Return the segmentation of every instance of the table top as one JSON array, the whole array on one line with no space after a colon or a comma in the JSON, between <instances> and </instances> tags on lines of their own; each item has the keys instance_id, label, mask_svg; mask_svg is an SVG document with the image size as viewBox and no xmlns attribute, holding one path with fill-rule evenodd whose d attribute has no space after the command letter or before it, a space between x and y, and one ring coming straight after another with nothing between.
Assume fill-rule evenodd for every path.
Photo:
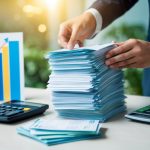
<instances>
[{"instance_id":1,"label":"table top","mask_svg":"<svg viewBox=\"0 0 150 150\"><path fill-rule=\"evenodd\" d=\"M12 124L0 124L0 149L3 150L51 150L49 149L56 150L80 150L82 147L82 150L92 150L90 149L97 150L121 150L149 150L150 148L150 125L146 124L133 122L128 120L124 118L124 114L121 114L109 120L105 123L103 123L102 133L102 137L100 139L92 140L85 140L76 142L61 144L60 145L48 146L41 143L17 134L16 129L18 127L22 125L22 123L29 121L30 119L18 123ZM27 100L34 102L44 103L50 105L50 109L40 116L41 117L50 119L56 117L56 114L52 111L51 106L51 101L50 95L51 95L49 91L42 89L25 88L25 95ZM138 96L134 96L128 95L126 100L127 104L127 111L129 112L141 107L145 106L150 104L150 98L148 97Z\"/></svg>"}]
</instances>

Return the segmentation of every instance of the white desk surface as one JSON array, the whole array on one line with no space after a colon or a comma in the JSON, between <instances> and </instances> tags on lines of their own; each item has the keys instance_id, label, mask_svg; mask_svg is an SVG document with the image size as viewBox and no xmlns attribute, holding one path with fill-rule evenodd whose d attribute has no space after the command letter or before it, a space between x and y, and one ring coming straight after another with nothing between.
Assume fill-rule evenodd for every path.
<instances>
[{"instance_id":1,"label":"white desk surface","mask_svg":"<svg viewBox=\"0 0 150 150\"><path fill-rule=\"evenodd\" d=\"M16 129L19 126L23 123L30 120L28 120L11 125L5 124L0 124L0 150L82 150L117 150L150 150L150 125L146 124L138 123L130 121L124 118L124 114L122 114L111 119L107 122L103 124L103 128L102 131L103 135L101 139L93 140L86 140L82 141L63 144L52 146L48 146L41 143L33 140L29 138L17 134ZM25 91L26 99L27 99L34 102L41 102L43 103L50 104L50 95L48 91L47 90L39 89L35 89L27 88ZM148 105L150 104L150 98L148 97L136 96L128 96L127 100L126 98L128 112L132 111L143 106ZM50 119L56 116L49 109L45 114L40 117L46 117Z\"/></svg>"}]
</instances>

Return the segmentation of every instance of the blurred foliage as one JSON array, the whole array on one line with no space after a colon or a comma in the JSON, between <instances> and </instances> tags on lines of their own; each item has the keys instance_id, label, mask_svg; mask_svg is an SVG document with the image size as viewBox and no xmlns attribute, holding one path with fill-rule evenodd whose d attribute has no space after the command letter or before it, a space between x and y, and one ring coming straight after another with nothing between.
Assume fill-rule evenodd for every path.
<instances>
[{"instance_id":1,"label":"blurred foliage","mask_svg":"<svg viewBox=\"0 0 150 150\"><path fill-rule=\"evenodd\" d=\"M46 53L43 51L42 51L35 49L30 49L26 48L24 52L25 53L24 57L25 61L24 69L25 67L25 86L28 87L45 88L47 84L49 75L50 73L49 69L48 62L45 58Z\"/></svg>"},{"instance_id":2,"label":"blurred foliage","mask_svg":"<svg viewBox=\"0 0 150 150\"><path fill-rule=\"evenodd\" d=\"M123 23L118 26L114 26L108 30L103 38L107 38L117 42L120 41L124 41L130 38L140 39L142 40L146 39L146 32L145 27L141 24L129 24ZM125 85L125 93L128 94L142 95L142 83L143 69L129 68L131 69L124 69Z\"/></svg>"},{"instance_id":3,"label":"blurred foliage","mask_svg":"<svg viewBox=\"0 0 150 150\"><path fill-rule=\"evenodd\" d=\"M114 41L115 41L119 42L124 41L130 38L132 38L144 40L146 37L146 31L145 27L141 24L131 24L123 23L118 26L114 26L108 30L104 37L104 38L108 39L106 38L110 39L110 38Z\"/></svg>"},{"instance_id":4,"label":"blurred foliage","mask_svg":"<svg viewBox=\"0 0 150 150\"><path fill-rule=\"evenodd\" d=\"M142 87L141 82L142 84L142 79L143 69L137 69L131 68L133 69L124 69L124 73L125 83L124 85L125 89L125 93L130 94L138 95L142 95Z\"/></svg>"}]
</instances>

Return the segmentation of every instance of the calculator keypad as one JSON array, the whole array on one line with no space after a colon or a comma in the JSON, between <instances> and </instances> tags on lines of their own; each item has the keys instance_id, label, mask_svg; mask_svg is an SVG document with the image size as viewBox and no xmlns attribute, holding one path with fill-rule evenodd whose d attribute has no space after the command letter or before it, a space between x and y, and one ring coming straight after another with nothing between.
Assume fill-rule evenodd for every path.
<instances>
[{"instance_id":1,"label":"calculator keypad","mask_svg":"<svg viewBox=\"0 0 150 150\"><path fill-rule=\"evenodd\" d=\"M24 101L14 100L10 101L8 101L4 103L0 104L0 124L1 122L6 123L10 123L25 119L41 114L45 112L45 110L49 108L49 106L45 104L36 103Z\"/></svg>"},{"instance_id":2,"label":"calculator keypad","mask_svg":"<svg viewBox=\"0 0 150 150\"><path fill-rule=\"evenodd\" d=\"M26 111L29 111L31 109L29 108L19 107L10 105L6 104L8 105L4 104L1 104L3 105L0 105L0 116L10 117L18 114L23 113Z\"/></svg>"},{"instance_id":3,"label":"calculator keypad","mask_svg":"<svg viewBox=\"0 0 150 150\"><path fill-rule=\"evenodd\" d=\"M23 113L25 111L19 110L13 110L9 112L8 113L7 111L5 115L9 117L10 116L11 116L15 115L19 113Z\"/></svg>"}]
</instances>

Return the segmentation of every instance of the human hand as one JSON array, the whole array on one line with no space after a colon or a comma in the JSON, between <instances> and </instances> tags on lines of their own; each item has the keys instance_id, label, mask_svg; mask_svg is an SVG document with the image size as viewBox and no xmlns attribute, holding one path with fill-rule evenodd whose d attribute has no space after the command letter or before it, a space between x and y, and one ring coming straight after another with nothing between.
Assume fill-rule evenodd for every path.
<instances>
[{"instance_id":1,"label":"human hand","mask_svg":"<svg viewBox=\"0 0 150 150\"><path fill-rule=\"evenodd\" d=\"M83 41L88 38L94 33L96 26L96 21L93 15L89 12L86 12L81 15L73 19L67 21L61 24L60 27L58 37L58 42L62 47L70 49L73 49L76 44L80 45L78 46L83 46Z\"/></svg>"},{"instance_id":2,"label":"human hand","mask_svg":"<svg viewBox=\"0 0 150 150\"><path fill-rule=\"evenodd\" d=\"M109 51L106 55L106 59L105 64L111 68L143 68L150 67L150 42L143 41L141 40L134 39L130 39L124 42L118 43L115 43L119 46Z\"/></svg>"}]
</instances>

